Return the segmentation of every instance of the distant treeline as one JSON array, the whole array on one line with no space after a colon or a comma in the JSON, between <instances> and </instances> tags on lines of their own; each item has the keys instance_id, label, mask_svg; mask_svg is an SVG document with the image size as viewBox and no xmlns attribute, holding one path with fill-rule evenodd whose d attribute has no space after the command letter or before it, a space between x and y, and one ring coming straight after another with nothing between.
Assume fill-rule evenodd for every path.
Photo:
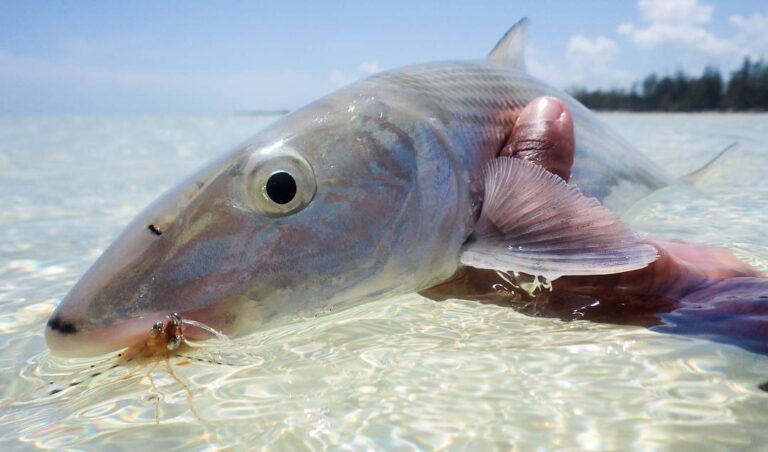
<instances>
[{"instance_id":1,"label":"distant treeline","mask_svg":"<svg viewBox=\"0 0 768 452\"><path fill-rule=\"evenodd\" d=\"M680 70L671 76L660 77L655 74L648 75L642 82L634 84L631 89L589 90L578 88L570 90L571 94L586 106L593 109L602 110L659 111L768 111L768 64L766 60L753 61L747 58L739 69L731 73L729 80L725 82L718 69L711 67L706 68L700 77L689 76Z\"/></svg>"}]
</instances>

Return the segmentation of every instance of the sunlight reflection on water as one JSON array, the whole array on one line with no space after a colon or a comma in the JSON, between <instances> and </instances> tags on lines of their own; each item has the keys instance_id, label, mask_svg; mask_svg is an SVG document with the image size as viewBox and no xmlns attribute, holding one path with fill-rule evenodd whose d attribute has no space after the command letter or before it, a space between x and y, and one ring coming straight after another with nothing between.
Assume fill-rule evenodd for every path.
<instances>
[{"instance_id":1,"label":"sunlight reflection on water","mask_svg":"<svg viewBox=\"0 0 768 452\"><path fill-rule=\"evenodd\" d=\"M208 158L207 151L227 149L265 124L263 118L223 117L215 118L94 118L0 119L0 182L6 192L0 203L0 347L0 442L9 447L63 448L80 446L157 447L176 449L270 445L289 450L349 445L354 448L464 448L471 449L555 447L616 449L668 447L670 440L687 447L753 448L768 443L768 395L756 387L768 378L768 358L704 340L656 334L641 328L529 317L508 308L454 300L437 303L415 295L370 303L309 321L293 323L236 341L236 350L202 348L189 353L196 359L176 358L169 361L179 380L172 378L165 366L113 366L116 359L68 360L50 357L42 340L43 324L56 303L141 206ZM604 117L632 141L680 175L695 167L737 138L742 142L741 156L727 163L740 177L717 176L719 182L700 190L680 186L667 188L641 203L627 218L640 233L730 247L743 258L767 271L768 182L751 176L750 168L766 165L766 115L649 115L615 114ZM192 390L191 402L182 383Z\"/></svg>"}]
</instances>

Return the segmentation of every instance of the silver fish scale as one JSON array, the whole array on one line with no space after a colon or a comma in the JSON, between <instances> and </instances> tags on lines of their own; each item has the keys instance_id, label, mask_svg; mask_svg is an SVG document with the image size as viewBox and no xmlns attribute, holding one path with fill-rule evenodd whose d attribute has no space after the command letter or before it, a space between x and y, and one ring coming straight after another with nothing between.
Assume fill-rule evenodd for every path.
<instances>
[{"instance_id":1,"label":"silver fish scale","mask_svg":"<svg viewBox=\"0 0 768 452\"><path fill-rule=\"evenodd\" d=\"M573 114L576 140L576 158L573 169L573 181L587 195L598 199L616 212L621 213L639 199L668 184L670 180L665 172L607 127L592 113L568 94L553 88L521 71L502 67L492 66L484 62L447 62L412 66L379 74L364 81L381 87L388 86L402 96L410 96L419 100L424 108L434 110L429 116L444 119L445 126L458 146L471 155L457 156L466 163L482 154L481 160L486 160L500 151L521 109L534 98L545 95L551 95L564 100Z\"/></svg>"},{"instance_id":2,"label":"silver fish scale","mask_svg":"<svg viewBox=\"0 0 768 452\"><path fill-rule=\"evenodd\" d=\"M485 127L498 125L508 127L514 122L515 114L524 105L520 100L523 96L514 89L510 90L509 77L504 74L486 67L456 63L452 65L446 64L423 65L386 73L372 79L374 81L389 83L432 97L440 102L443 108L451 112L455 120L472 122Z\"/></svg>"}]
</instances>

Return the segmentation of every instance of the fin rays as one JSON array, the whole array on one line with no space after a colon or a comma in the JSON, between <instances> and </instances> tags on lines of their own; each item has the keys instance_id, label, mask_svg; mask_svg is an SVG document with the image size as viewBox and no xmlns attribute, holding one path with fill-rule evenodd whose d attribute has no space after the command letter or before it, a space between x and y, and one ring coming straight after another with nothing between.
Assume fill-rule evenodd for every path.
<instances>
[{"instance_id":1,"label":"fin rays","mask_svg":"<svg viewBox=\"0 0 768 452\"><path fill-rule=\"evenodd\" d=\"M474 233L462 252L461 262L469 266L506 271L510 270L543 276L550 280L565 275L588 275L624 272L644 267L657 258L657 251L651 246L643 243L613 214L594 199L585 197L574 185L570 185L538 165L516 158L498 158L489 163L485 176L486 198Z\"/></svg>"}]
</instances>

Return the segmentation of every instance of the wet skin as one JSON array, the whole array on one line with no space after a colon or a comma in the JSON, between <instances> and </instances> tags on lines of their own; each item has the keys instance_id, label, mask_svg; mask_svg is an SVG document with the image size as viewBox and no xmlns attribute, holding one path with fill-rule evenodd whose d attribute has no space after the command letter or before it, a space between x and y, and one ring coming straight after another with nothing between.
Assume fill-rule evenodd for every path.
<instances>
[{"instance_id":1,"label":"wet skin","mask_svg":"<svg viewBox=\"0 0 768 452\"><path fill-rule=\"evenodd\" d=\"M515 308L527 314L571 320L578 319L647 327L658 332L692 335L735 345L754 352L768 354L768 280L759 272L737 258L727 249L660 240L647 240L659 251L659 259L645 268L630 272L609 275L561 277L552 283L552 290L538 290L532 295L519 286L533 280L526 275L502 276L493 271L466 268L452 280L422 293L435 299L462 297ZM574 157L574 140L572 119L564 104L553 97L541 97L529 103L521 113L501 154L535 162L568 182Z\"/></svg>"}]
</instances>

